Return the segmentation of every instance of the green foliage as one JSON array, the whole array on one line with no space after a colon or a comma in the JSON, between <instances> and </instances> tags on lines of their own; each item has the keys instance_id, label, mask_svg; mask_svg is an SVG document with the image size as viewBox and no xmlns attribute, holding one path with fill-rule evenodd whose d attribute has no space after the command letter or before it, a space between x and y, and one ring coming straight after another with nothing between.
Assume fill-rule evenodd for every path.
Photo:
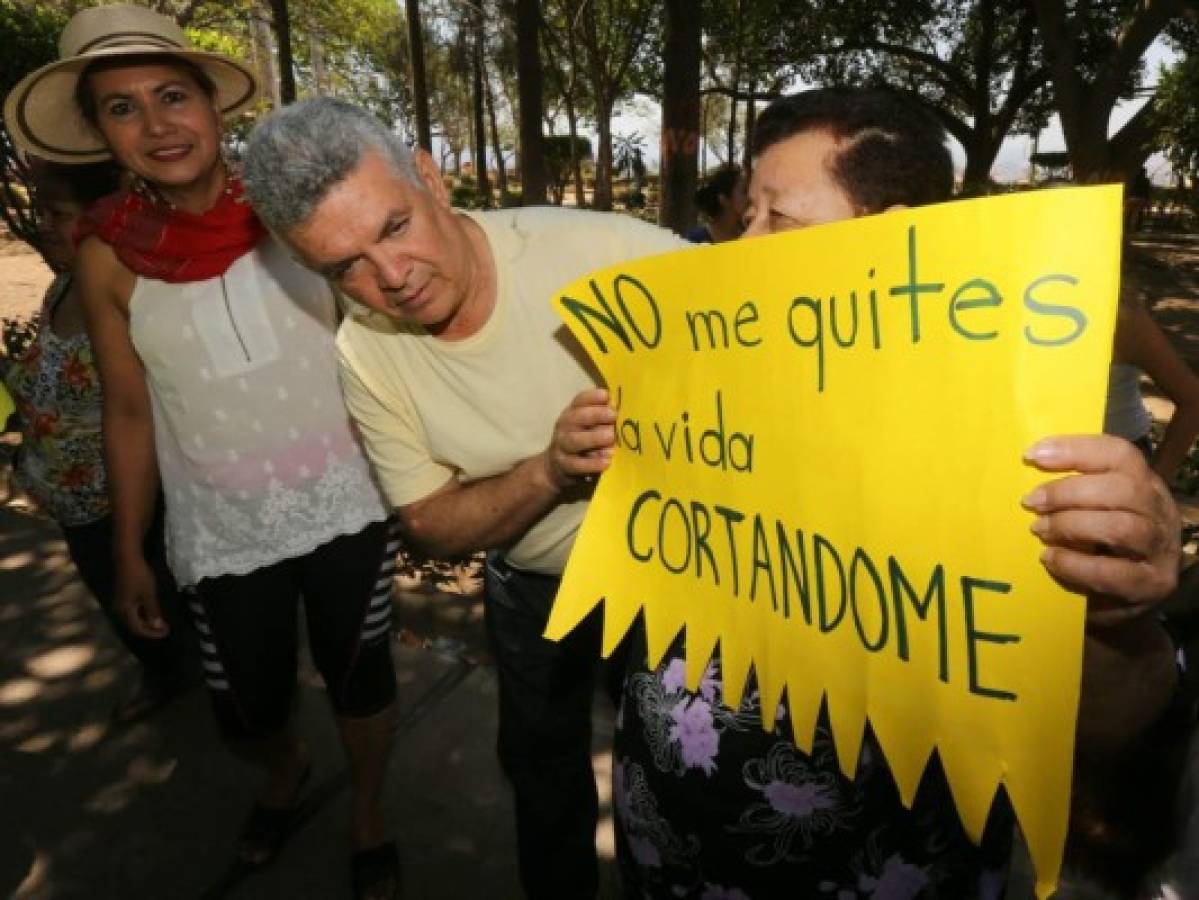
<instances>
[{"instance_id":1,"label":"green foliage","mask_svg":"<svg viewBox=\"0 0 1199 900\"><path fill-rule=\"evenodd\" d=\"M60 13L42 4L28 4L12 0L0 0L0 47L5 48L0 55L0 93L6 94L27 73L54 60L57 56L57 39L67 18Z\"/></svg>"},{"instance_id":2,"label":"green foliage","mask_svg":"<svg viewBox=\"0 0 1199 900\"><path fill-rule=\"evenodd\" d=\"M1158 85L1155 120L1160 142L1176 173L1191 180L1199 179L1199 56L1191 56L1170 69L1161 69Z\"/></svg>"},{"instance_id":3,"label":"green foliage","mask_svg":"<svg viewBox=\"0 0 1199 900\"><path fill-rule=\"evenodd\" d=\"M571 137L567 135L549 135L544 138L544 158L549 182L555 203L562 204L566 184L571 176ZM575 153L580 160L589 160L593 159L591 143L587 138L578 135L575 139Z\"/></svg>"},{"instance_id":4,"label":"green foliage","mask_svg":"<svg viewBox=\"0 0 1199 900\"><path fill-rule=\"evenodd\" d=\"M484 207L483 198L472 179L469 184L465 178L462 183L455 186L451 192L451 206L462 209L479 209Z\"/></svg>"},{"instance_id":5,"label":"green foliage","mask_svg":"<svg viewBox=\"0 0 1199 900\"><path fill-rule=\"evenodd\" d=\"M0 86L0 95L6 95L25 74L54 60L57 56L57 39L66 18L62 11L40 4L27 5L16 0L0 0ZM26 201L30 191L29 172L25 163L17 153L4 126L0 122L0 218L14 235L36 247L40 240L36 220Z\"/></svg>"}]
</instances>

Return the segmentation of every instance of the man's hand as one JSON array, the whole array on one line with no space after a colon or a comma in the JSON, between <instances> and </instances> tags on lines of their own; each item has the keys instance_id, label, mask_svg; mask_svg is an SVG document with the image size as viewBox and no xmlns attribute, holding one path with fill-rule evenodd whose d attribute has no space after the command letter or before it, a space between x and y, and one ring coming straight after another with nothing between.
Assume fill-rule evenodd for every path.
<instances>
[{"instance_id":1,"label":"man's hand","mask_svg":"<svg viewBox=\"0 0 1199 900\"><path fill-rule=\"evenodd\" d=\"M547 469L551 483L560 491L564 491L585 480L601 474L609 466L615 442L616 411L609 405L609 393L603 389L590 389L577 395L556 421L550 445L546 452Z\"/></svg>"},{"instance_id":2,"label":"man's hand","mask_svg":"<svg viewBox=\"0 0 1199 900\"><path fill-rule=\"evenodd\" d=\"M115 603L119 614L132 633L144 638L163 638L170 632L162 616L157 594L157 584L152 571L142 556L118 566Z\"/></svg>"},{"instance_id":3,"label":"man's hand","mask_svg":"<svg viewBox=\"0 0 1199 900\"><path fill-rule=\"evenodd\" d=\"M1039 514L1031 528L1047 546L1041 558L1048 571L1069 589L1088 594L1088 625L1105 626L1120 624L1150 611L1176 587L1180 553L1180 514L1165 485L1148 467L1142 455L1130 442L1110 436L1061 436L1044 439L1026 451L1025 459L1045 472L1080 472L1040 486L1023 499L1025 507Z\"/></svg>"}]
</instances>

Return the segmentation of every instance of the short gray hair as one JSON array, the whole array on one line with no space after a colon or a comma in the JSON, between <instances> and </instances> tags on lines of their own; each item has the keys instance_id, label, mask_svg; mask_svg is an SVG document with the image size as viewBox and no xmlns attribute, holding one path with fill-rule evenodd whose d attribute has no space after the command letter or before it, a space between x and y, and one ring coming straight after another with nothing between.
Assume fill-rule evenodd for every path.
<instances>
[{"instance_id":1,"label":"short gray hair","mask_svg":"<svg viewBox=\"0 0 1199 900\"><path fill-rule=\"evenodd\" d=\"M264 225L278 233L285 233L303 224L331 188L345 179L358 165L365 153L373 150L389 161L398 173L423 189L412 152L399 137L369 112L342 100L323 97L302 101L280 109L257 125L249 136L245 154L243 178L247 196Z\"/></svg>"}]
</instances>

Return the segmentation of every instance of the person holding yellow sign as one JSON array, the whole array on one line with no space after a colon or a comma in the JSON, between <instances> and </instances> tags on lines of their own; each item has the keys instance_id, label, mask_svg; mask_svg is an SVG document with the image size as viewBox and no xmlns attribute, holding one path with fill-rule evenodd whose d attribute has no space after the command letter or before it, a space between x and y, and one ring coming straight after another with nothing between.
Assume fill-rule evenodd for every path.
<instances>
[{"instance_id":1,"label":"person holding yellow sign","mask_svg":"<svg viewBox=\"0 0 1199 900\"><path fill-rule=\"evenodd\" d=\"M735 900L805 897L998 898L1004 895L1014 819L1005 794L997 801L978 846L961 825L940 760L929 765L908 810L873 734L866 738L853 779L841 775L827 710L819 718L810 754L795 746L786 706L766 710L752 681L738 706L725 706L720 653L710 660L696 691L687 690L681 639L655 669L633 668L627 678L613 762L618 852L629 897L696 897ZM1034 528L1046 545L1045 566L1065 583L1126 597L1128 602L1096 601L1092 613L1079 741L1085 747L1113 747L1160 713L1175 683L1169 642L1153 618L1142 616L1174 583L1177 523L1168 495L1127 443L1104 437L1046 440L1029 450L1029 461L1047 471L1088 473L1047 484L1025 502L1040 516ZM757 121L746 236L763 235L950 199L954 177L942 127L894 93L854 89L821 89L778 100ZM1119 696L1109 690L1114 673L1137 687ZM1103 543L1115 554L1100 556L1073 549ZM1099 629L1109 619L1127 624Z\"/></svg>"}]
</instances>

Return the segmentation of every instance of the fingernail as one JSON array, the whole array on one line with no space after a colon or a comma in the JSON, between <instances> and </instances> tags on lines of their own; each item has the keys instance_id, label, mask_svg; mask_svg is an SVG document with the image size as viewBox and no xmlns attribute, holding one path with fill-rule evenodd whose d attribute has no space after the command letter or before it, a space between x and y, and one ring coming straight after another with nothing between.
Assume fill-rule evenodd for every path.
<instances>
[{"instance_id":1,"label":"fingernail","mask_svg":"<svg viewBox=\"0 0 1199 900\"><path fill-rule=\"evenodd\" d=\"M1039 516L1030 524L1030 530L1039 537L1043 537L1048 532L1049 528L1048 518L1044 516Z\"/></svg>"},{"instance_id":2,"label":"fingernail","mask_svg":"<svg viewBox=\"0 0 1199 900\"><path fill-rule=\"evenodd\" d=\"M1052 548L1046 548L1041 551L1039 557L1040 561L1047 566L1050 565L1054 557L1054 552Z\"/></svg>"},{"instance_id":3,"label":"fingernail","mask_svg":"<svg viewBox=\"0 0 1199 900\"><path fill-rule=\"evenodd\" d=\"M1038 487L1021 499L1022 505L1026 508L1038 511L1044 506L1047 500L1047 496L1044 488Z\"/></svg>"},{"instance_id":4,"label":"fingernail","mask_svg":"<svg viewBox=\"0 0 1199 900\"><path fill-rule=\"evenodd\" d=\"M1026 449L1024 453L1024 459L1029 462L1043 464L1052 462L1059 454L1061 448L1051 439L1043 439Z\"/></svg>"}]
</instances>

